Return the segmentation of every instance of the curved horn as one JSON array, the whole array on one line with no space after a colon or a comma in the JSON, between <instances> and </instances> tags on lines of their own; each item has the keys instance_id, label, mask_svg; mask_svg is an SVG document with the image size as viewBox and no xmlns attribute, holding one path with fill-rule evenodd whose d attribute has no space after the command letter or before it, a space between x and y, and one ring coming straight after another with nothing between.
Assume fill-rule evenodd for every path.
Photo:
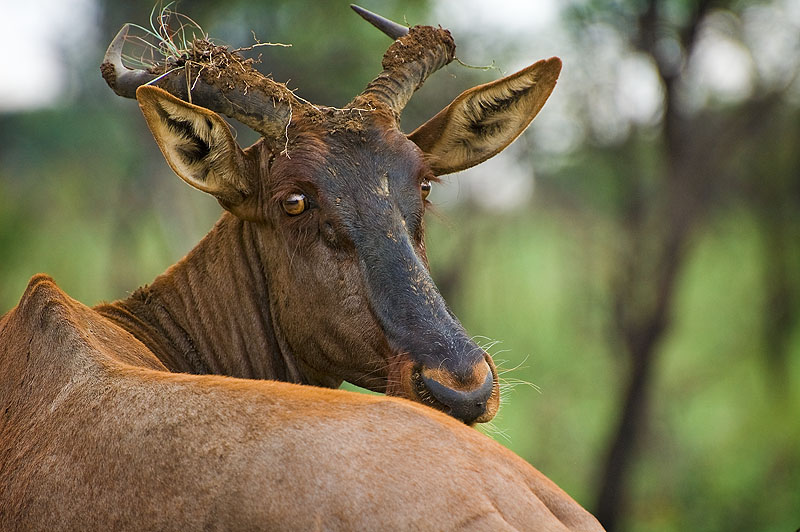
<instances>
[{"instance_id":1,"label":"curved horn","mask_svg":"<svg viewBox=\"0 0 800 532\"><path fill-rule=\"evenodd\" d=\"M101 65L101 73L103 77L115 93L123 97L135 99L136 88L141 85L147 84L158 76L143 70L134 70L128 69L123 65L121 57L123 46L129 32L130 24L125 24L119 31L109 46L105 54L103 62Z\"/></svg>"},{"instance_id":2,"label":"curved horn","mask_svg":"<svg viewBox=\"0 0 800 532\"><path fill-rule=\"evenodd\" d=\"M396 39L384 55L382 63L383 70L349 106L356 107L371 104L375 106L388 106L398 117L413 94L424 82L428 76L453 60L455 56L455 44L449 31L429 26L415 26L409 29L361 8L350 5L354 10L365 19L391 37Z\"/></svg>"},{"instance_id":3,"label":"curved horn","mask_svg":"<svg viewBox=\"0 0 800 532\"><path fill-rule=\"evenodd\" d=\"M200 52L199 59L166 65L164 74L159 75L148 70L129 69L123 65L121 53L130 25L125 24L108 47L101 68L103 78L115 93L126 98L135 98L136 88L147 83L160 87L179 98L222 114L239 121L268 138L278 139L283 137L293 111L306 108L285 86L270 79L254 69L250 63L238 55L204 41L195 41L191 44L192 52ZM198 50L198 43L203 44L203 50Z\"/></svg>"}]
</instances>

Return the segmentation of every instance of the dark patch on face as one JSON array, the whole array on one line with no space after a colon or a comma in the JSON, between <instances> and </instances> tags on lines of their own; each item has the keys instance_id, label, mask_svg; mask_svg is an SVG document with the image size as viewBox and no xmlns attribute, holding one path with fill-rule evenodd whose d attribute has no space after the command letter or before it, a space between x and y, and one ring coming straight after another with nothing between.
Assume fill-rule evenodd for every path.
<instances>
[{"instance_id":1,"label":"dark patch on face","mask_svg":"<svg viewBox=\"0 0 800 532\"><path fill-rule=\"evenodd\" d=\"M398 131L368 130L359 133L359 142L341 133L325 142L331 151L319 177L321 217L333 220L331 226L321 223L323 236L334 227L336 241L347 240L368 287L368 300L394 350L412 352L414 357L425 358L433 345L447 346L460 344L463 330L447 309L428 273L424 244L424 215L426 204L422 197L421 184L423 180L435 180L420 150ZM421 339L420 330L431 331L429 341ZM446 346L441 354L443 358L454 358ZM428 363L436 365L440 360L434 356Z\"/></svg>"},{"instance_id":2,"label":"dark patch on face","mask_svg":"<svg viewBox=\"0 0 800 532\"><path fill-rule=\"evenodd\" d=\"M360 129L352 131L342 128L336 128L326 131L312 131L290 135L292 145L288 158L280 157L273 169L270 186L270 204L277 205L291 193L302 193L308 197L312 205L307 211L293 219L287 219L275 208L277 223L293 233L293 238L301 238L308 244L313 237L322 237L322 242L334 249L350 249L361 233L374 230L376 225L385 225L388 217L400 215L404 223L403 227L416 243L421 242L423 235L422 218L425 208L420 189L421 180L432 177L420 151L398 131L387 132L386 128L365 122Z\"/></svg>"}]
</instances>

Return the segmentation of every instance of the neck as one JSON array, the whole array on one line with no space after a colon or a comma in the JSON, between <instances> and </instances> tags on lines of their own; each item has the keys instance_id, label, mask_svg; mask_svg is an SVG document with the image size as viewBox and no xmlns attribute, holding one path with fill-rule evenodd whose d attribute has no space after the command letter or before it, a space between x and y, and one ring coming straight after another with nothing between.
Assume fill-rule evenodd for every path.
<instances>
[{"instance_id":1,"label":"neck","mask_svg":"<svg viewBox=\"0 0 800 532\"><path fill-rule=\"evenodd\" d=\"M276 333L266 275L255 242L252 225L226 212L212 230L188 255L157 278L151 285L140 288L127 299L100 306L96 310L135 336L171 371L200 374L214 374L245 378L270 379L292 382L306 382L281 335Z\"/></svg>"}]
</instances>

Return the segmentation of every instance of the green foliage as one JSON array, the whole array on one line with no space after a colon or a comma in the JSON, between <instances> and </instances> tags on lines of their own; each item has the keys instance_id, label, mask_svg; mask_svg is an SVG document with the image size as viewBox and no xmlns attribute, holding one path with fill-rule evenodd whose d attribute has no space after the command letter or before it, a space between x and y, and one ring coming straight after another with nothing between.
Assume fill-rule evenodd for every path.
<instances>
[{"instance_id":1,"label":"green foliage","mask_svg":"<svg viewBox=\"0 0 800 532\"><path fill-rule=\"evenodd\" d=\"M0 276L0 313L15 305L29 278L38 271L48 273L72 296L89 304L121 297L139 285L147 282L190 249L210 227L219 211L214 201L199 194L193 194L175 178L163 162L136 110L129 122L113 105L106 109L67 109L3 118L2 126L17 133L4 144L4 163L0 169Z\"/></svg>"},{"instance_id":2,"label":"green foliage","mask_svg":"<svg viewBox=\"0 0 800 532\"><path fill-rule=\"evenodd\" d=\"M795 509L800 507L800 426L796 422L800 399L796 386L778 387L767 367L759 313L765 312L762 286L761 235L748 212L735 211L716 218L710 230L696 238L679 288L673 326L662 347L663 359L651 401L652 409L641 445L647 450L633 472L632 500L623 523L628 530L788 530L797 523ZM503 342L491 351L513 371L506 375L535 384L541 392L521 384L510 393L490 434L535 465L585 505L590 504L605 442L613 422L626 367L609 333L610 297L600 280L615 261L612 228L599 222L589 234L578 233L568 213L537 204L533 211L507 216L453 213L452 226L469 229L476 251L465 267L463 285L454 310L472 334L486 334ZM429 229L429 248L434 276L447 266L456 230L434 222ZM800 330L796 328L786 382L797 383L800 378Z\"/></svg>"}]
</instances>

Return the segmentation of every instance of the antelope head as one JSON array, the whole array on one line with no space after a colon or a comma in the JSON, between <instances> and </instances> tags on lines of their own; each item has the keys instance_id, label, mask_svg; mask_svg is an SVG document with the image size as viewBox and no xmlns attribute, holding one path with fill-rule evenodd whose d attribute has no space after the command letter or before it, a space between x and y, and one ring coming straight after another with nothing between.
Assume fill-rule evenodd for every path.
<instances>
[{"instance_id":1,"label":"antelope head","mask_svg":"<svg viewBox=\"0 0 800 532\"><path fill-rule=\"evenodd\" d=\"M188 184L216 197L222 207L251 226L269 301L285 351L301 366L306 382L336 387L343 379L369 389L409 398L441 410L468 424L491 420L499 407L498 377L492 358L472 340L442 298L429 274L424 241L426 198L437 177L474 166L500 152L526 128L552 92L562 65L557 57L540 61L508 77L468 90L411 134L402 133L398 122L404 106L429 75L454 59L455 46L449 31L428 26L404 27L354 6L359 13L395 40L383 57L383 71L343 109L314 106L299 99L283 85L259 73L244 59L206 41L194 41L191 61L165 65L165 71L131 70L122 65L121 48L128 32L125 26L109 47L101 70L108 84L120 96L137 99L148 124L170 167ZM246 149L240 149L220 113L258 131L262 138Z\"/></svg>"}]
</instances>

